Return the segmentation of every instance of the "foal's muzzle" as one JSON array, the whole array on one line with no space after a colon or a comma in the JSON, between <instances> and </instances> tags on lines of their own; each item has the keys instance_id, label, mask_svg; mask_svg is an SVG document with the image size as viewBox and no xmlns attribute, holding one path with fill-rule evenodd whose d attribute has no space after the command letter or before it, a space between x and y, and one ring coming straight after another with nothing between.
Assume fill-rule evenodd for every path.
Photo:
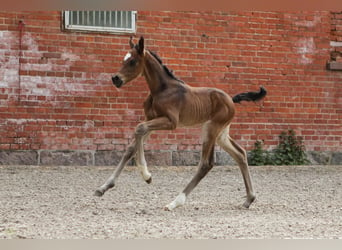
<instances>
[{"instance_id":1,"label":"foal's muzzle","mask_svg":"<svg viewBox=\"0 0 342 250\"><path fill-rule=\"evenodd\" d=\"M118 88L120 88L123 84L123 80L117 75L115 76L113 76L112 79L113 84Z\"/></svg>"}]
</instances>

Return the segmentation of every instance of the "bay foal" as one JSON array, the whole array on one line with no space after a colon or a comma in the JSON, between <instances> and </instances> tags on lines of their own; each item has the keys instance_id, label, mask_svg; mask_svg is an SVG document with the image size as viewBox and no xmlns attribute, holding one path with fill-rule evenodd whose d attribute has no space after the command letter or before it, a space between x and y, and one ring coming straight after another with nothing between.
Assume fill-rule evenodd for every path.
<instances>
[{"instance_id":1,"label":"bay foal","mask_svg":"<svg viewBox=\"0 0 342 250\"><path fill-rule=\"evenodd\" d=\"M237 95L233 99L224 92L215 88L191 87L175 77L171 71L165 66L157 55L144 48L144 40L142 36L137 44L133 44L132 37L129 42L131 49L124 58L121 69L112 79L114 85L118 88L140 76L144 76L149 88L150 92L144 103L145 120L136 127L133 140L128 147L116 169L110 177L100 188L96 190L95 195L102 196L106 191L114 186L116 180L127 163L134 155L143 178L149 184L152 179L145 159L143 145L145 140L152 131L159 130L173 130L178 127L191 126L203 124L202 137L203 143L201 156L198 171L182 192L170 204L166 205L165 210L171 210L184 204L187 197L205 175L212 169L214 162L214 149L216 141L226 152L228 152L238 164L242 173L247 194L246 200L242 206L248 208L256 197L253 191L252 183L248 167L246 151L229 136L229 128L235 113L235 102L245 101L255 101L263 98L267 93L262 87L259 92L248 92Z\"/></svg>"}]
</instances>

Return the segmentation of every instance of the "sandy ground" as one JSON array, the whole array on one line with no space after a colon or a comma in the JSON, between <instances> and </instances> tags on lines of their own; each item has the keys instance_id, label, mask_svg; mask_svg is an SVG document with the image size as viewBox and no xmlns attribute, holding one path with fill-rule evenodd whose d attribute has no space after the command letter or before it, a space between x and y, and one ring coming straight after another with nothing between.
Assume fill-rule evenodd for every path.
<instances>
[{"instance_id":1,"label":"sandy ground","mask_svg":"<svg viewBox=\"0 0 342 250\"><path fill-rule=\"evenodd\" d=\"M191 194L185 205L170 212L162 210L164 206L173 200L188 182L196 170L196 167L150 167L153 177L152 183L148 185L142 179L135 167L127 167L122 173L115 188L109 191L101 198L93 196L94 190L105 181L113 169L109 167L55 167L33 166L0 166L0 239L14 238L53 239L82 239L86 238L115 239L159 238L176 239L194 238L198 239L273 238L342 238L342 166L331 166L251 167L251 172L257 196L256 202L248 209L242 208L245 192L241 175L238 168L234 166L215 167Z\"/></svg>"}]
</instances>

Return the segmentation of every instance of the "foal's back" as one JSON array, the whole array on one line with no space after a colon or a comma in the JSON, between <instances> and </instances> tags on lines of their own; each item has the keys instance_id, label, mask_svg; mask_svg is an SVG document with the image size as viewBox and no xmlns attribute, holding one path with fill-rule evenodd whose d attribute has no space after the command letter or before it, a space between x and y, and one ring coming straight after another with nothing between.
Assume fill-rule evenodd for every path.
<instances>
[{"instance_id":1,"label":"foal's back","mask_svg":"<svg viewBox=\"0 0 342 250\"><path fill-rule=\"evenodd\" d=\"M181 110L180 108L179 123L180 126L191 126L201 124L209 120L214 120L215 122L224 123L222 124L228 123L233 118L235 111L234 104L230 96L221 90L215 88L193 87L188 85L184 85L186 91L184 95L184 100Z\"/></svg>"}]
</instances>

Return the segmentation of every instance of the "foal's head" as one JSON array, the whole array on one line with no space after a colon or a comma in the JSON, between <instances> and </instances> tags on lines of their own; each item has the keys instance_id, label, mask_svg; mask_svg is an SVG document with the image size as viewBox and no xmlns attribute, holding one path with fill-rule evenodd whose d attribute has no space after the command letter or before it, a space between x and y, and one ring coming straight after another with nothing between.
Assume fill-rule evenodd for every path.
<instances>
[{"instance_id":1,"label":"foal's head","mask_svg":"<svg viewBox=\"0 0 342 250\"><path fill-rule=\"evenodd\" d=\"M137 45L132 42L132 36L129 42L129 43L131 49L126 55L123 60L122 65L120 69L117 74L112 77L113 84L118 88L119 88L129 81L131 81L139 76L143 73L144 57L144 39L145 38L141 37Z\"/></svg>"}]
</instances>

